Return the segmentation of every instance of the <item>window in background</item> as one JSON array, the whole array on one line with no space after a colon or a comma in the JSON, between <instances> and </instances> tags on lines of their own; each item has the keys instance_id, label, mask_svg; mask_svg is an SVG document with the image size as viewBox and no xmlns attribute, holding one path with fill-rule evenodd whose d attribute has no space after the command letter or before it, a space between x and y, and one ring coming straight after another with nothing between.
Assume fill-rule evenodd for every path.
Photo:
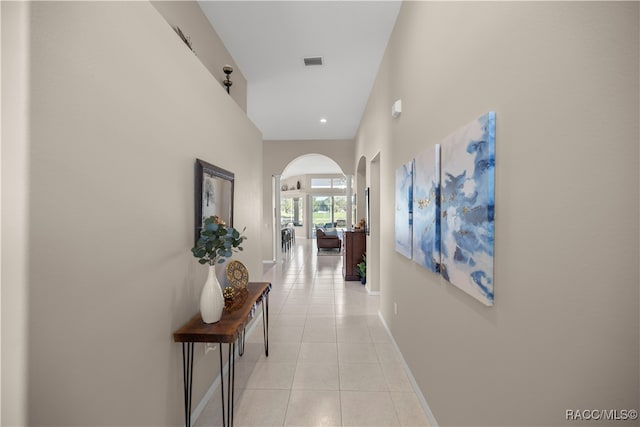
<instances>
[{"instance_id":1,"label":"window in background","mask_svg":"<svg viewBox=\"0 0 640 427\"><path fill-rule=\"evenodd\" d=\"M313 196L312 199L313 206L312 217L314 228L344 228L347 226L346 221L346 196L333 196L323 195L321 196Z\"/></svg>"},{"instance_id":2,"label":"window in background","mask_svg":"<svg viewBox=\"0 0 640 427\"><path fill-rule=\"evenodd\" d=\"M333 215L332 219L335 226L339 228L344 228L348 225L346 224L347 210L347 196L333 196Z\"/></svg>"},{"instance_id":3,"label":"window in background","mask_svg":"<svg viewBox=\"0 0 640 427\"><path fill-rule=\"evenodd\" d=\"M312 196L312 219L314 228L326 228L331 227L332 219L331 221L332 211L332 200L331 196Z\"/></svg>"},{"instance_id":4,"label":"window in background","mask_svg":"<svg viewBox=\"0 0 640 427\"><path fill-rule=\"evenodd\" d=\"M332 179L330 178L311 178L311 188L316 189L324 189L331 188L332 183Z\"/></svg>"},{"instance_id":5,"label":"window in background","mask_svg":"<svg viewBox=\"0 0 640 427\"><path fill-rule=\"evenodd\" d=\"M286 197L281 199L281 225L284 227L291 225L294 226L303 226L304 210L304 199L301 197Z\"/></svg>"},{"instance_id":6,"label":"window in background","mask_svg":"<svg viewBox=\"0 0 640 427\"><path fill-rule=\"evenodd\" d=\"M346 189L346 177L340 177L338 178L311 178L311 182L310 184L312 189Z\"/></svg>"},{"instance_id":7,"label":"window in background","mask_svg":"<svg viewBox=\"0 0 640 427\"><path fill-rule=\"evenodd\" d=\"M341 189L346 189L346 177L342 177L340 178L333 178L332 181L332 188Z\"/></svg>"}]
</instances>

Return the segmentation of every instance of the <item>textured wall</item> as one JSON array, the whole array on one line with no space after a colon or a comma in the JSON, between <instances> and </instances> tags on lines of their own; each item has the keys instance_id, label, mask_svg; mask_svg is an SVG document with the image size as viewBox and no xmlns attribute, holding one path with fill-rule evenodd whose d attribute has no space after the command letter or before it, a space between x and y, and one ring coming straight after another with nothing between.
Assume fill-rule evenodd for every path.
<instances>
[{"instance_id":1,"label":"textured wall","mask_svg":"<svg viewBox=\"0 0 640 427\"><path fill-rule=\"evenodd\" d=\"M30 17L25 26L30 38L28 136L21 146L26 155L28 241L26 305L21 314L27 318L27 424L36 425L177 425L183 422L181 349L172 339L172 332L197 312L200 290L207 274L192 256L194 209L194 161L198 157L235 173L235 225L246 226L249 239L240 258L255 278L262 277L260 225L261 221L262 135L197 58L182 43L155 8L144 2L31 2ZM216 351L204 356L203 346L196 346L194 407L218 371ZM19 244L3 233L3 248Z\"/></svg>"},{"instance_id":2,"label":"textured wall","mask_svg":"<svg viewBox=\"0 0 640 427\"><path fill-rule=\"evenodd\" d=\"M637 409L639 400L639 283L638 116L639 64L638 3L404 2L356 139L356 157L380 155L380 254L381 309L439 425L576 425L565 420L565 409ZM497 113L496 161L495 306L490 309L394 251L394 170L399 166L471 120L492 109ZM395 99L402 99L403 113L398 119L392 119L388 110Z\"/></svg>"},{"instance_id":3,"label":"textured wall","mask_svg":"<svg viewBox=\"0 0 640 427\"><path fill-rule=\"evenodd\" d=\"M27 269L28 251L28 193L29 119L28 115L29 103L29 33L28 29L29 8L26 2L1 2L0 7L2 23L2 119L1 172L2 196L1 225L0 236L2 240L1 251L1 329L2 345L1 350L2 372L0 415L0 425L27 425L27 339L28 273Z\"/></svg>"},{"instance_id":4,"label":"textured wall","mask_svg":"<svg viewBox=\"0 0 640 427\"><path fill-rule=\"evenodd\" d=\"M243 111L247 112L247 81L234 59L226 49L222 41L213 28L196 1L181 0L179 1L151 1L152 5L160 12L171 27L179 27L184 34L190 37L191 43L197 57L221 85L226 77L222 69L224 65L231 65L234 71L230 76L232 83L230 94Z\"/></svg>"}]
</instances>

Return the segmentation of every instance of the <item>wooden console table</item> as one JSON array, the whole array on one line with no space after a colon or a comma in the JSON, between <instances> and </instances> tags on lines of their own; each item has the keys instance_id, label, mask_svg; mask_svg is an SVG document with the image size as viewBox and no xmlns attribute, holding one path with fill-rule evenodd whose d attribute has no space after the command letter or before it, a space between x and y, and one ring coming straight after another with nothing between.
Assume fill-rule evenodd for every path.
<instances>
[{"instance_id":1,"label":"wooden console table","mask_svg":"<svg viewBox=\"0 0 640 427\"><path fill-rule=\"evenodd\" d=\"M240 357L244 352L245 329L248 322L254 315L256 306L259 302L263 302L263 330L265 350L265 354L268 358L268 297L271 287L271 283L265 282L250 282L247 287L248 296L243 305L231 312L224 311L220 321L212 324L207 324L203 322L199 313L173 334L174 342L182 342L183 360L185 420L185 427L191 427L191 408L193 369L193 349L196 342L220 344L220 368L223 427L233 427L233 413L235 377L235 346L239 338L239 353ZM222 343L228 344L227 395L225 404L224 369L222 354Z\"/></svg>"},{"instance_id":2,"label":"wooden console table","mask_svg":"<svg viewBox=\"0 0 640 427\"><path fill-rule=\"evenodd\" d=\"M349 230L344 232L343 245L343 276L345 281L353 281L360 280L356 265L361 262L366 249L366 236L364 230L360 231L353 231Z\"/></svg>"}]
</instances>

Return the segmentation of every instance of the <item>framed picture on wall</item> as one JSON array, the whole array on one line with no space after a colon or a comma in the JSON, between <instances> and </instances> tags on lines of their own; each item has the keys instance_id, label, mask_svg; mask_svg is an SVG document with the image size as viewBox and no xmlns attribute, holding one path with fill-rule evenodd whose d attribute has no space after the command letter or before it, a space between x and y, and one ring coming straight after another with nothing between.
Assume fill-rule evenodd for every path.
<instances>
[{"instance_id":1,"label":"framed picture on wall","mask_svg":"<svg viewBox=\"0 0 640 427\"><path fill-rule=\"evenodd\" d=\"M494 236L495 222L494 218L495 206L495 129L496 121L495 112L488 112L459 129L441 142L441 275L448 281L489 307L494 304Z\"/></svg>"},{"instance_id":2,"label":"framed picture on wall","mask_svg":"<svg viewBox=\"0 0 640 427\"><path fill-rule=\"evenodd\" d=\"M199 239L204 219L211 216L217 216L225 222L228 226L233 226L234 177L234 173L213 165L200 159L196 159L195 170L195 189L194 193L195 205L195 221L194 232L195 242Z\"/></svg>"},{"instance_id":3,"label":"framed picture on wall","mask_svg":"<svg viewBox=\"0 0 640 427\"><path fill-rule=\"evenodd\" d=\"M413 188L412 210L413 214L412 241L412 257L415 262L436 273L440 272L440 175L440 144L434 146L424 150L414 158Z\"/></svg>"},{"instance_id":4,"label":"framed picture on wall","mask_svg":"<svg viewBox=\"0 0 640 427\"><path fill-rule=\"evenodd\" d=\"M413 208L412 204L413 196L413 160L410 161L401 165L396 169L395 194L396 199L395 204L395 250L406 257L412 259L412 222Z\"/></svg>"},{"instance_id":5,"label":"framed picture on wall","mask_svg":"<svg viewBox=\"0 0 640 427\"><path fill-rule=\"evenodd\" d=\"M371 219L370 214L370 189L368 186L365 190L365 214L366 220L365 229L366 235L370 235L370 223Z\"/></svg>"}]
</instances>

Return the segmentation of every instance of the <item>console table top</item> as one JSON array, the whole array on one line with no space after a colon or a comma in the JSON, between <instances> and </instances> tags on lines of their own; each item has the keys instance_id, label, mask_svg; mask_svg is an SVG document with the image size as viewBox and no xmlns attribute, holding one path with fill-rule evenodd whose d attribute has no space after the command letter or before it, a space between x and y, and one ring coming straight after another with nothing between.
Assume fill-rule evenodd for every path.
<instances>
[{"instance_id":1,"label":"console table top","mask_svg":"<svg viewBox=\"0 0 640 427\"><path fill-rule=\"evenodd\" d=\"M247 284L248 296L243 305L230 313L225 309L219 322L210 324L204 323L199 312L190 320L173 334L174 342L205 342L228 343L235 342L241 332L252 317L255 304L266 296L270 291L271 287L271 283L267 282L251 282Z\"/></svg>"}]
</instances>

